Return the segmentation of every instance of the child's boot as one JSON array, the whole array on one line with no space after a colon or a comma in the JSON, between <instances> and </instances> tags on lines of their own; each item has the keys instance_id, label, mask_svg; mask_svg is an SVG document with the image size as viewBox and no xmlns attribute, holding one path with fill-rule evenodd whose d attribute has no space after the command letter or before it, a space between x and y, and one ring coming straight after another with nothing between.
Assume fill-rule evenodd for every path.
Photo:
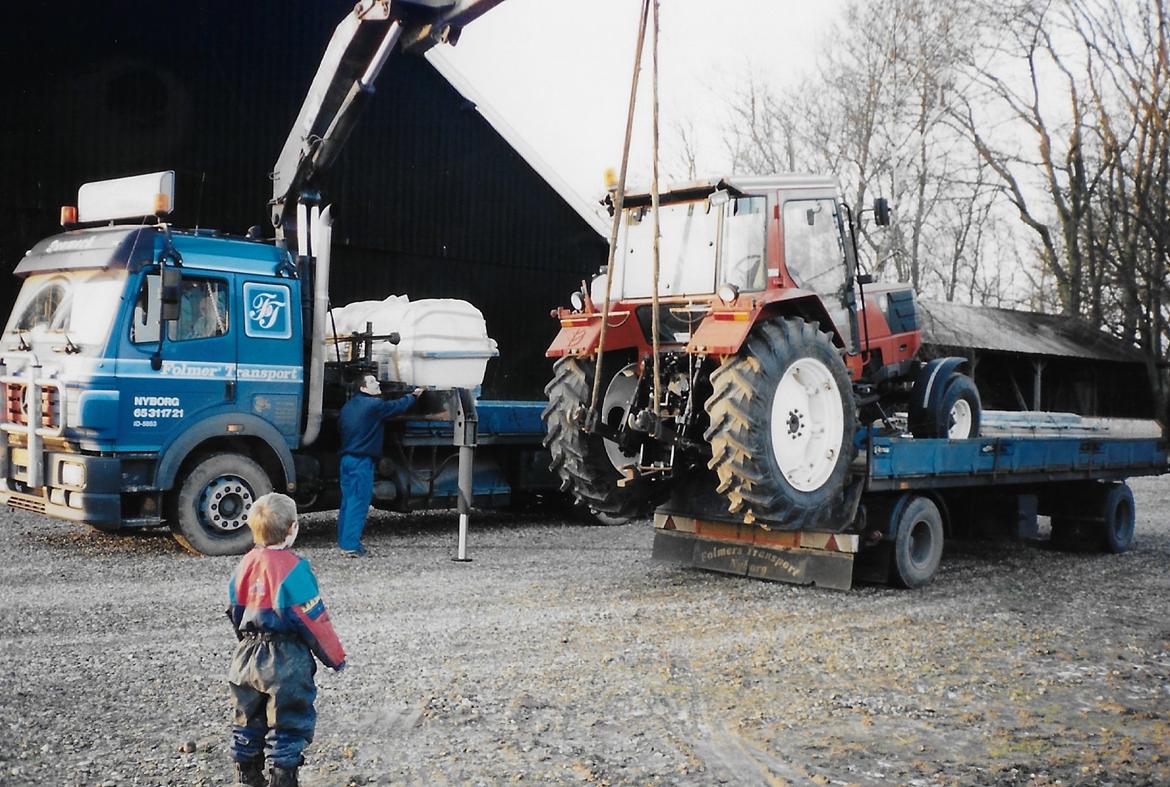
<instances>
[{"instance_id":1,"label":"child's boot","mask_svg":"<svg viewBox=\"0 0 1170 787\"><path fill-rule=\"evenodd\" d=\"M297 767L285 768L273 766L268 787L298 787Z\"/></svg>"},{"instance_id":2,"label":"child's boot","mask_svg":"<svg viewBox=\"0 0 1170 787\"><path fill-rule=\"evenodd\" d=\"M256 758L243 762L235 762L237 784L245 785L245 787L266 787L266 783L264 775L264 762L263 758Z\"/></svg>"}]
</instances>

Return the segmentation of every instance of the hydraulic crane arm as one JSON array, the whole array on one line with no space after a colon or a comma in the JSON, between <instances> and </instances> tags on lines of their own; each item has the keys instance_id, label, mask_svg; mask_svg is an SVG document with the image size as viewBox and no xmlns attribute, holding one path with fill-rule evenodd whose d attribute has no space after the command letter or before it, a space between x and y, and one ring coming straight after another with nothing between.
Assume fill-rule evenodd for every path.
<instances>
[{"instance_id":1,"label":"hydraulic crane arm","mask_svg":"<svg viewBox=\"0 0 1170 787\"><path fill-rule=\"evenodd\" d=\"M294 234L295 205L303 199L310 202L316 198L317 178L332 163L349 136L381 70L396 46L420 54L440 42L455 43L463 27L503 0L360 0L351 13L337 26L295 122L273 169L272 219L279 238Z\"/></svg>"}]
</instances>

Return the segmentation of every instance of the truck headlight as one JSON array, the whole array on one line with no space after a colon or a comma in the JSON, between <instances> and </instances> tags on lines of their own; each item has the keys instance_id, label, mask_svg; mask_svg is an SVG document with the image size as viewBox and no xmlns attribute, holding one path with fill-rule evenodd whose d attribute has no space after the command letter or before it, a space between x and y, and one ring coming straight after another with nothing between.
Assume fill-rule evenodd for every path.
<instances>
[{"instance_id":1,"label":"truck headlight","mask_svg":"<svg viewBox=\"0 0 1170 787\"><path fill-rule=\"evenodd\" d=\"M60 467L60 481L63 486L78 487L84 486L86 478L86 470L83 464L71 462L63 462Z\"/></svg>"}]
</instances>

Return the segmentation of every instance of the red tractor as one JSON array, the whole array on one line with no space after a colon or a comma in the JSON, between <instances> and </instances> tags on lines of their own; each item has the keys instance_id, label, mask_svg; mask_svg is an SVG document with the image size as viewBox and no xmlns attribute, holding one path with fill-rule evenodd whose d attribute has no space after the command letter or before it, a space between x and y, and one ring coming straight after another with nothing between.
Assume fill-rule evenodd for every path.
<instances>
[{"instance_id":1,"label":"red tractor","mask_svg":"<svg viewBox=\"0 0 1170 787\"><path fill-rule=\"evenodd\" d=\"M654 299L651 194L626 195L612 265L571 297L573 307L555 310L561 329L546 354L556 359L545 412L546 443L565 490L603 519L640 515L680 484L708 486L741 521L786 529L811 529L842 513L851 464L858 452L858 425L890 420L894 408L905 408L914 436L962 438L978 434L980 399L971 378L959 373L965 359L949 358L922 363L915 359L921 343L913 290L904 284L877 284L857 266L856 221L834 178L791 174L687 183L660 194L658 295ZM878 225L889 223L888 204L879 198L872 209Z\"/></svg>"}]
</instances>

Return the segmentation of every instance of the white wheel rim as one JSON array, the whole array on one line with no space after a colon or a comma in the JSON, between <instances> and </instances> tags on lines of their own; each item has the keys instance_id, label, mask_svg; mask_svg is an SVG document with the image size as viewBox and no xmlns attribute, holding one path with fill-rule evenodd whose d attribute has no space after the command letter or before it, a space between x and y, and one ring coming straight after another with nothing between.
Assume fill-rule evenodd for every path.
<instances>
[{"instance_id":1,"label":"white wheel rim","mask_svg":"<svg viewBox=\"0 0 1170 787\"><path fill-rule=\"evenodd\" d=\"M621 370L611 381L605 393L602 404L602 418L613 427L618 427L620 423L610 423L611 420L621 421L628 417L632 401L637 388L638 381L636 364L631 364ZM638 452L626 453L612 440L604 439L603 444L608 458L614 469L620 471L627 467L636 465L638 460Z\"/></svg>"},{"instance_id":2,"label":"white wheel rim","mask_svg":"<svg viewBox=\"0 0 1170 787\"><path fill-rule=\"evenodd\" d=\"M816 358L800 358L786 370L774 394L771 413L771 433L774 456L785 479L796 490L806 492L815 491L828 480L837 464L844 430L844 416L839 388L830 368Z\"/></svg>"},{"instance_id":3,"label":"white wheel rim","mask_svg":"<svg viewBox=\"0 0 1170 787\"><path fill-rule=\"evenodd\" d=\"M949 414L949 423L947 435L949 439L964 439L970 436L973 419L973 411L969 401L959 398L952 407Z\"/></svg>"}]
</instances>

